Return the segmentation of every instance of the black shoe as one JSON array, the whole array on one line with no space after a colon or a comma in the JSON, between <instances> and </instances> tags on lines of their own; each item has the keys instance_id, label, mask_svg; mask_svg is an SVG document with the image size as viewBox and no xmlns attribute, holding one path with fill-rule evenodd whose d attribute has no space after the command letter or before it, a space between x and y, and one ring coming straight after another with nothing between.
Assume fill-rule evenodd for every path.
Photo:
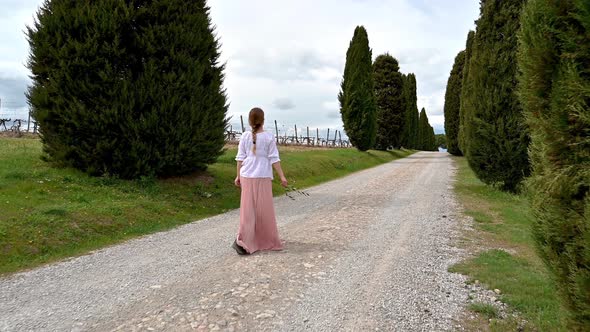
<instances>
[{"instance_id":1,"label":"black shoe","mask_svg":"<svg viewBox=\"0 0 590 332\"><path fill-rule=\"evenodd\" d=\"M237 254L242 255L248 255L248 253L244 248L239 245L238 245L236 240L235 239L233 245L232 243L232 248L236 250Z\"/></svg>"}]
</instances>

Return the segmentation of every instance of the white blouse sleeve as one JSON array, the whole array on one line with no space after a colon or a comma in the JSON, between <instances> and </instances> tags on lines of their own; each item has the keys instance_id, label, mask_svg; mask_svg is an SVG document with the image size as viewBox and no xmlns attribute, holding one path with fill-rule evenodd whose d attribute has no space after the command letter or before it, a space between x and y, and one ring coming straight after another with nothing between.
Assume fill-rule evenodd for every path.
<instances>
[{"instance_id":1,"label":"white blouse sleeve","mask_svg":"<svg viewBox=\"0 0 590 332\"><path fill-rule=\"evenodd\" d=\"M277 149L276 140L273 134L269 147L269 150L268 157L270 161L271 164L273 164L280 161L278 147Z\"/></svg>"},{"instance_id":2,"label":"white blouse sleeve","mask_svg":"<svg viewBox=\"0 0 590 332\"><path fill-rule=\"evenodd\" d=\"M240 138L237 155L235 159L237 161L243 161L245 160L247 156L246 145L246 139L247 134L245 133L243 133Z\"/></svg>"}]
</instances>

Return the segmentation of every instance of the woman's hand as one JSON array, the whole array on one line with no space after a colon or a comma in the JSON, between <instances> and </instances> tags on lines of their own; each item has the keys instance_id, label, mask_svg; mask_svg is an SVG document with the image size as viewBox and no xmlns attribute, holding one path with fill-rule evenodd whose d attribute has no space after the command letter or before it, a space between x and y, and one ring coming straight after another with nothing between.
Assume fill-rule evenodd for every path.
<instances>
[{"instance_id":1,"label":"woman's hand","mask_svg":"<svg viewBox=\"0 0 590 332\"><path fill-rule=\"evenodd\" d=\"M237 187L241 187L240 177L238 176L237 176L234 181L234 183Z\"/></svg>"},{"instance_id":2,"label":"woman's hand","mask_svg":"<svg viewBox=\"0 0 590 332\"><path fill-rule=\"evenodd\" d=\"M285 177L281 177L281 184L283 187L287 187L288 186L288 182L286 178Z\"/></svg>"}]
</instances>

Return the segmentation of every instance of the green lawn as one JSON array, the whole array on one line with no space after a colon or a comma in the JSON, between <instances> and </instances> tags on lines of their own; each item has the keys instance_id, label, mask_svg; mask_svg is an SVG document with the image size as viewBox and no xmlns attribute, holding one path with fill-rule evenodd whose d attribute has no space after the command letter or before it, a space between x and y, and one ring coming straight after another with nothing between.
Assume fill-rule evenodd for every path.
<instances>
[{"instance_id":1,"label":"green lawn","mask_svg":"<svg viewBox=\"0 0 590 332\"><path fill-rule=\"evenodd\" d=\"M464 158L455 158L459 169L455 186L456 192L468 215L473 217L476 230L475 234L470 235L469 242L473 242L478 246L490 248L482 251L474 258L456 265L450 270L468 275L472 281L478 280L491 289L498 289L502 291L501 300L522 314L523 318L528 321L525 330L536 331L566 331L564 313L560 307L555 287L545 266L535 251L535 247L531 232L532 216L526 197L503 192L484 184L477 179ZM492 319L489 327L494 331L513 331L517 328L515 320L505 321ZM470 308L474 311L479 312L478 308ZM493 318L485 314L486 318Z\"/></svg>"},{"instance_id":2,"label":"green lawn","mask_svg":"<svg viewBox=\"0 0 590 332\"><path fill-rule=\"evenodd\" d=\"M184 177L157 180L145 179L132 181L103 177L91 177L73 169L55 168L40 160L41 143L34 139L22 139L0 138L0 244L0 274L14 272L66 257L85 253L91 250L123 241L130 238L167 229L239 207L239 189L234 186L236 149L229 148L208 171ZM377 151L361 152L354 149L324 149L318 150L285 148L281 153L282 165L290 184L298 188L307 187L386 162L410 155L412 151L381 152ZM283 190L275 180L273 189L276 195L283 194Z\"/></svg>"}]
</instances>

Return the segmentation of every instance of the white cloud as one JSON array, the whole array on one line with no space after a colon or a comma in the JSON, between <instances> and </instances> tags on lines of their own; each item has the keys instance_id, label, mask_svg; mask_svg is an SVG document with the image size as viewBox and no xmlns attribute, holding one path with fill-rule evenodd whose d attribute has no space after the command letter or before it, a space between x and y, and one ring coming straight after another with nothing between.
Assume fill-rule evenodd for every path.
<instances>
[{"instance_id":1,"label":"white cloud","mask_svg":"<svg viewBox=\"0 0 590 332\"><path fill-rule=\"evenodd\" d=\"M326 101L322 103L322 107L327 110L334 111L334 110L338 110L340 109L340 105L338 101Z\"/></svg>"},{"instance_id":2,"label":"white cloud","mask_svg":"<svg viewBox=\"0 0 590 332\"><path fill-rule=\"evenodd\" d=\"M266 49L241 49L234 52L228 62L228 69L229 73L246 77L263 78L267 78L278 81L313 80L324 81L330 81L341 76L340 69L339 58L330 58L312 49L300 48L294 47L274 47ZM237 61L237 66L232 65L232 61Z\"/></svg>"},{"instance_id":3,"label":"white cloud","mask_svg":"<svg viewBox=\"0 0 590 332\"><path fill-rule=\"evenodd\" d=\"M287 98L279 98L274 100L273 106L281 110L287 110L295 108L295 104L294 103L291 99Z\"/></svg>"},{"instance_id":4,"label":"white cloud","mask_svg":"<svg viewBox=\"0 0 590 332\"><path fill-rule=\"evenodd\" d=\"M442 115L436 115L432 116L429 116L429 120L430 124L434 129L436 134L443 133L444 133L444 116Z\"/></svg>"},{"instance_id":5,"label":"white cloud","mask_svg":"<svg viewBox=\"0 0 590 332\"><path fill-rule=\"evenodd\" d=\"M23 118L27 112L26 99L24 94L30 81L28 77L29 72L26 66L28 55L28 46L25 35L26 25L31 25L33 22L33 17L41 1L39 0L2 0L2 7L0 11L0 99L2 99L2 107L0 116L12 118Z\"/></svg>"}]
</instances>

